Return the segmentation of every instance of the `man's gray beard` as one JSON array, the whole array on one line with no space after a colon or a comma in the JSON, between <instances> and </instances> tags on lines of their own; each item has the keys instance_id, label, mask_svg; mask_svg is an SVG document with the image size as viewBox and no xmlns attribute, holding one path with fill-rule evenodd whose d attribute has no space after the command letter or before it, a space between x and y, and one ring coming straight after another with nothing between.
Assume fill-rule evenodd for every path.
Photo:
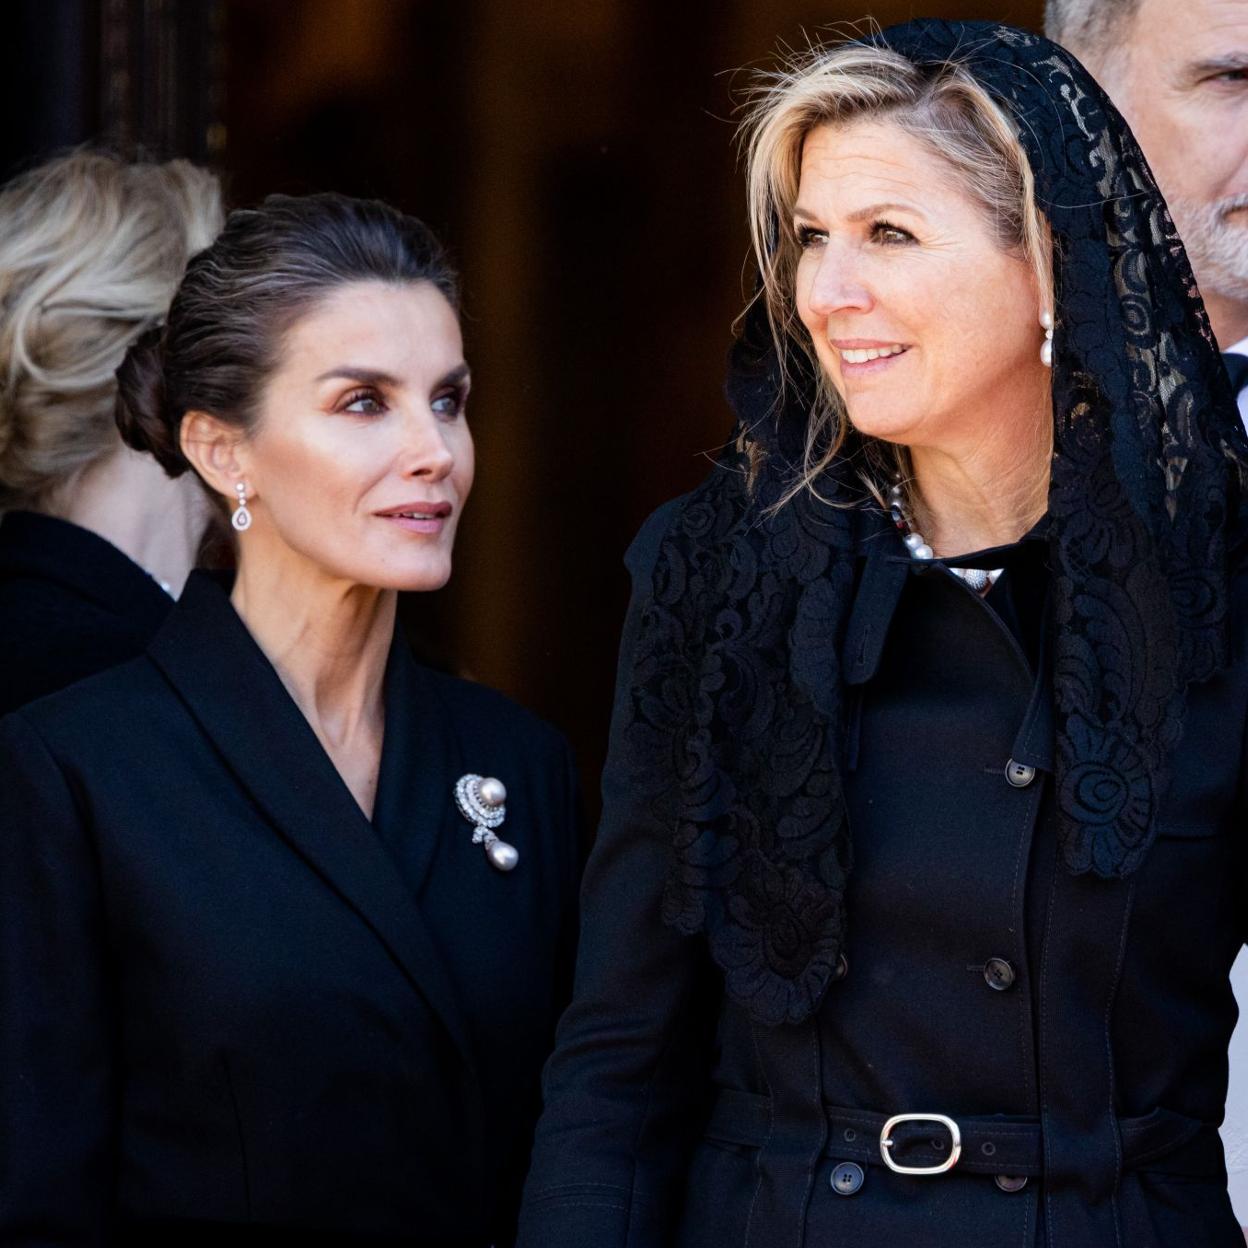
<instances>
[{"instance_id":1,"label":"man's gray beard","mask_svg":"<svg viewBox=\"0 0 1248 1248\"><path fill-rule=\"evenodd\" d=\"M1248 300L1248 195L1240 195L1209 204L1199 203L1177 197L1168 201L1200 287L1207 292L1238 301Z\"/></svg>"}]
</instances>

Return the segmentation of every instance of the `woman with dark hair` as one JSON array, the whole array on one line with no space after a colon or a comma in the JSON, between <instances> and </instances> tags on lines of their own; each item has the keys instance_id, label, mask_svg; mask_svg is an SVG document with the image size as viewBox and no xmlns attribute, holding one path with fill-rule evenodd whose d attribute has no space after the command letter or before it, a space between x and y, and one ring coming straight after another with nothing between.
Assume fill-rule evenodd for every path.
<instances>
[{"instance_id":1,"label":"woman with dark hair","mask_svg":"<svg viewBox=\"0 0 1248 1248\"><path fill-rule=\"evenodd\" d=\"M523 1248L802 1248L904 1244L924 1248L1240 1248L1218 1136L1235 1007L1227 977L1244 929L1244 771L1248 709L1248 592L1243 505L1248 449L1181 243L1129 130L1079 64L1047 40L997 24L919 22L803 57L764 84L748 123L750 214L761 283L733 357L729 390L739 421L732 448L706 483L650 520L629 555L634 581L599 834L587 871L576 988L550 1063L520 1232Z\"/></svg>"},{"instance_id":2,"label":"woman with dark hair","mask_svg":"<svg viewBox=\"0 0 1248 1248\"><path fill-rule=\"evenodd\" d=\"M449 577L455 532L473 480L473 446L464 415L469 386L451 268L426 227L382 204L329 196L269 199L257 210L232 213L220 238L191 263L162 327L133 346L120 370L117 418L127 444L153 456L172 477L193 472L230 514L239 542L234 580L197 573L145 655L0 721L0 1240L7 1244L250 1242L384 1242L481 1248L510 1242L536 1107L537 1079L567 975L577 869L575 788L568 748L555 732L496 693L418 666L395 627L396 592L437 590Z\"/></svg>"}]
</instances>

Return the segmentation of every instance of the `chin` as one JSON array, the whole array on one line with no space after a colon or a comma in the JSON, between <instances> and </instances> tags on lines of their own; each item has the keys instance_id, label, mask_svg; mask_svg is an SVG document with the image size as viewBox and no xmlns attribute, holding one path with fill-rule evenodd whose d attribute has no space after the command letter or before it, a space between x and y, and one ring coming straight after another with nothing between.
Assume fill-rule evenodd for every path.
<instances>
[{"instance_id":1,"label":"chin","mask_svg":"<svg viewBox=\"0 0 1248 1248\"><path fill-rule=\"evenodd\" d=\"M448 559L426 559L419 563L390 560L363 565L357 560L353 565L340 563L335 566L333 574L336 578L373 589L403 592L429 592L444 588L450 577L452 563Z\"/></svg>"},{"instance_id":2,"label":"chin","mask_svg":"<svg viewBox=\"0 0 1248 1248\"><path fill-rule=\"evenodd\" d=\"M882 441L902 445L907 445L915 431L912 412L903 416L890 416L884 413L856 413L851 410L847 410L849 422L860 435Z\"/></svg>"},{"instance_id":3,"label":"chin","mask_svg":"<svg viewBox=\"0 0 1248 1248\"><path fill-rule=\"evenodd\" d=\"M442 589L449 581L451 573L450 560L438 565L415 568L395 576L393 586L388 586L403 592L430 592Z\"/></svg>"}]
</instances>

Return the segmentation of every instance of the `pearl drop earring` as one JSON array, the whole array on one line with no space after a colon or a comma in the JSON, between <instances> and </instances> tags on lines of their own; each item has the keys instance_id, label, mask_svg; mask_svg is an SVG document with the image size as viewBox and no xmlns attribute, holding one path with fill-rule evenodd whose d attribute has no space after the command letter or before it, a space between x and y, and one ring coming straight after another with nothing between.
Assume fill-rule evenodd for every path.
<instances>
[{"instance_id":1,"label":"pearl drop earring","mask_svg":"<svg viewBox=\"0 0 1248 1248\"><path fill-rule=\"evenodd\" d=\"M1040 360L1047 367L1052 367L1052 362L1054 327L1053 314L1046 310L1040 315L1040 323L1045 332L1045 337L1040 348Z\"/></svg>"},{"instance_id":2,"label":"pearl drop earring","mask_svg":"<svg viewBox=\"0 0 1248 1248\"><path fill-rule=\"evenodd\" d=\"M234 486L237 493L237 506L231 517L231 522L234 529L240 533L246 530L252 525L252 516L247 505L247 489L244 482L240 481Z\"/></svg>"}]
</instances>

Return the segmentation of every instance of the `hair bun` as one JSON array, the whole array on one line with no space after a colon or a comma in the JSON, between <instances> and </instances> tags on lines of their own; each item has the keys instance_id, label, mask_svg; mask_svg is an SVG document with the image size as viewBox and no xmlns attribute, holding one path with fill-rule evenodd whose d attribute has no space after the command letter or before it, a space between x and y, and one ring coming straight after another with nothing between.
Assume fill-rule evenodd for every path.
<instances>
[{"instance_id":1,"label":"hair bun","mask_svg":"<svg viewBox=\"0 0 1248 1248\"><path fill-rule=\"evenodd\" d=\"M117 371L116 423L125 444L138 451L151 454L172 478L188 470L189 464L182 452L178 437L180 421L174 421L166 403L163 340L163 327L154 326L143 333L130 347Z\"/></svg>"}]
</instances>

